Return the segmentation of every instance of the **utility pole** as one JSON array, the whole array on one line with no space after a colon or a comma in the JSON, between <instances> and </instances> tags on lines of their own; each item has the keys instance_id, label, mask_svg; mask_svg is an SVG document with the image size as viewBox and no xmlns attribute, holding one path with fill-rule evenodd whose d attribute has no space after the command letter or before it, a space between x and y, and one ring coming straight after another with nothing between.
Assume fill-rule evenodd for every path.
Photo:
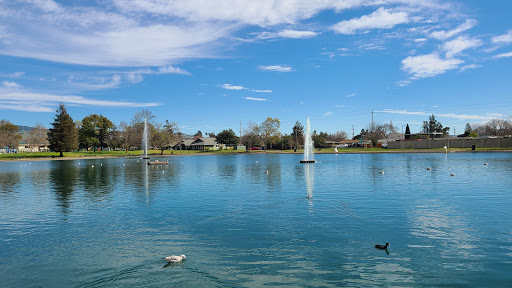
<instances>
[{"instance_id":1,"label":"utility pole","mask_svg":"<svg viewBox=\"0 0 512 288\"><path fill-rule=\"evenodd\" d=\"M372 110L371 114L372 112L372 127L374 123L374 111Z\"/></svg>"},{"instance_id":2,"label":"utility pole","mask_svg":"<svg viewBox=\"0 0 512 288\"><path fill-rule=\"evenodd\" d=\"M352 139L354 139L355 136L354 131L354 125L352 125L352 131L353 131L352 135L353 135Z\"/></svg>"},{"instance_id":3,"label":"utility pole","mask_svg":"<svg viewBox=\"0 0 512 288\"><path fill-rule=\"evenodd\" d=\"M454 129L454 136L457 137L456 134L457 136L456 131L456 127L455 129L456 125L453 125Z\"/></svg>"},{"instance_id":4,"label":"utility pole","mask_svg":"<svg viewBox=\"0 0 512 288\"><path fill-rule=\"evenodd\" d=\"M239 132L240 138L241 140L241 119L240 121L240 128Z\"/></svg>"}]
</instances>

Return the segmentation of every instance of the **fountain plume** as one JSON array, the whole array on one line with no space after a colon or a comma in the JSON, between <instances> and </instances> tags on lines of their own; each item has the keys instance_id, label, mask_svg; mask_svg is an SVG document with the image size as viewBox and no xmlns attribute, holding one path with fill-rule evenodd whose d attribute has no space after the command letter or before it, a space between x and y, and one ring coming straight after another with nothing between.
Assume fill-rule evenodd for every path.
<instances>
[{"instance_id":1,"label":"fountain plume","mask_svg":"<svg viewBox=\"0 0 512 288\"><path fill-rule=\"evenodd\" d=\"M308 116L305 134L304 155L304 160L300 161L300 163L315 163L314 156L314 143L311 136L310 122Z\"/></svg>"}]
</instances>

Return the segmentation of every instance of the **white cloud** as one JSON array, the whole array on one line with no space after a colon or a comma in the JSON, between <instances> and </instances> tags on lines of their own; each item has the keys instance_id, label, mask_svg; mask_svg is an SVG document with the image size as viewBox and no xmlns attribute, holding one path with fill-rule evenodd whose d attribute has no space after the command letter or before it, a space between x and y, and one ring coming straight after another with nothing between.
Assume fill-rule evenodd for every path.
<instances>
[{"instance_id":1,"label":"white cloud","mask_svg":"<svg viewBox=\"0 0 512 288\"><path fill-rule=\"evenodd\" d=\"M327 113L326 111L323 115L324 117L328 117L333 115L333 112L329 111Z\"/></svg>"},{"instance_id":2,"label":"white cloud","mask_svg":"<svg viewBox=\"0 0 512 288\"><path fill-rule=\"evenodd\" d=\"M346 98L350 98L355 96L358 94L355 93L353 93L345 96Z\"/></svg>"},{"instance_id":3,"label":"white cloud","mask_svg":"<svg viewBox=\"0 0 512 288\"><path fill-rule=\"evenodd\" d=\"M9 76L14 78L18 78L24 75L26 73L24 72L15 72L9 75Z\"/></svg>"},{"instance_id":4,"label":"white cloud","mask_svg":"<svg viewBox=\"0 0 512 288\"><path fill-rule=\"evenodd\" d=\"M332 26L332 28L336 33L341 34L354 34L358 32L363 32L367 31L371 29L387 29L392 28L397 25L409 22L408 14L405 12L392 12L382 7L377 10L371 14L362 16L359 18L355 18L348 20L342 21Z\"/></svg>"},{"instance_id":5,"label":"white cloud","mask_svg":"<svg viewBox=\"0 0 512 288\"><path fill-rule=\"evenodd\" d=\"M471 65L466 65L461 67L460 70L461 71L469 70L471 69L475 69L481 67L482 67L482 65L474 64L469 64Z\"/></svg>"},{"instance_id":6,"label":"white cloud","mask_svg":"<svg viewBox=\"0 0 512 288\"><path fill-rule=\"evenodd\" d=\"M149 73L152 74L176 74L191 75L189 72L178 67L174 67L169 65L167 66L161 67L154 73Z\"/></svg>"},{"instance_id":7,"label":"white cloud","mask_svg":"<svg viewBox=\"0 0 512 288\"><path fill-rule=\"evenodd\" d=\"M216 23L194 22L183 25L175 19L162 18L148 19L141 15L124 14L117 10L105 7L79 6L75 5L71 7L55 3L51 5L52 9L34 7L34 3L43 3L39 1L31 3L15 2L3 5L2 9L11 11L0 16L2 21L9 23L9 34L3 36L0 54L18 57L32 58L58 62L97 66L162 66L171 64L179 59L208 58L215 57L220 39L225 39L224 44L230 45L234 40L226 39L237 26L232 23Z\"/></svg>"},{"instance_id":8,"label":"white cloud","mask_svg":"<svg viewBox=\"0 0 512 288\"><path fill-rule=\"evenodd\" d=\"M435 116L442 117L459 119L480 120L488 120L495 119L497 115L491 114L486 114L485 116L481 115L459 114L448 113L446 114L435 114ZM374 112L383 113L400 114L409 115L413 115L428 116L434 114L432 113L420 112L416 112L404 110L385 109L381 111L376 111Z\"/></svg>"},{"instance_id":9,"label":"white cloud","mask_svg":"<svg viewBox=\"0 0 512 288\"><path fill-rule=\"evenodd\" d=\"M455 58L447 59L442 59L435 53L430 54L415 56L410 56L402 60L402 70L406 71L407 73L412 74L411 79L417 79L431 77L447 72L449 70L456 69L459 65L463 63L464 61Z\"/></svg>"},{"instance_id":10,"label":"white cloud","mask_svg":"<svg viewBox=\"0 0 512 288\"><path fill-rule=\"evenodd\" d=\"M286 29L288 30L284 30L277 32L265 32L259 33L257 34L257 38L263 39L282 38L301 39L306 38L311 38L317 36L319 33L311 31L304 31L294 30Z\"/></svg>"},{"instance_id":11,"label":"white cloud","mask_svg":"<svg viewBox=\"0 0 512 288\"><path fill-rule=\"evenodd\" d=\"M399 110L385 109L381 111L375 111L373 112L380 113L386 113L397 114L414 115L430 115L430 114L423 112L412 112L405 110Z\"/></svg>"},{"instance_id":12,"label":"white cloud","mask_svg":"<svg viewBox=\"0 0 512 288\"><path fill-rule=\"evenodd\" d=\"M456 39L448 41L443 45L443 50L446 51L446 57L451 58L464 50L471 48L475 48L481 46L483 43L483 41L479 39L474 38L470 38L467 36L460 36L456 38Z\"/></svg>"},{"instance_id":13,"label":"white cloud","mask_svg":"<svg viewBox=\"0 0 512 288\"><path fill-rule=\"evenodd\" d=\"M250 91L260 93L272 93L272 90L262 90L252 89L248 91Z\"/></svg>"},{"instance_id":14,"label":"white cloud","mask_svg":"<svg viewBox=\"0 0 512 288\"><path fill-rule=\"evenodd\" d=\"M476 25L477 21L473 19L468 19L462 24L451 30L445 31L444 30L432 32L430 35L433 38L440 40L445 40L450 38L458 34L470 29Z\"/></svg>"},{"instance_id":15,"label":"white cloud","mask_svg":"<svg viewBox=\"0 0 512 288\"><path fill-rule=\"evenodd\" d=\"M175 64L192 59L214 58L223 57L227 47L231 47L244 41L243 37L238 38L233 36L249 26L272 27L297 27L302 20L309 19L328 9L337 13L347 9L384 5L395 6L399 4L404 11L418 11L424 8L429 9L444 8L435 1L403 0L352 0L348 1L334 0L317 1L301 0L286 1L268 0L255 1L207 0L124 0L94 1L94 5L89 5L87 1L76 1L26 0L24 1L2 1L0 12L0 23L4 23L0 29L0 55L4 55L91 66L112 67L156 67ZM377 28L389 28L409 21L407 13L380 8L372 14L347 21L348 29L354 32ZM297 38L308 38L317 36L319 32L304 30L286 29L270 34L274 37ZM141 76L132 75L130 81L141 81Z\"/></svg>"},{"instance_id":16,"label":"white cloud","mask_svg":"<svg viewBox=\"0 0 512 288\"><path fill-rule=\"evenodd\" d=\"M283 72L289 72L293 71L292 67L288 66L274 65L270 65L266 66L258 66L259 69L265 71Z\"/></svg>"},{"instance_id":17,"label":"white cloud","mask_svg":"<svg viewBox=\"0 0 512 288\"><path fill-rule=\"evenodd\" d=\"M503 53L493 56L492 58L496 59L499 58L505 58L512 57L512 52L506 52L508 53Z\"/></svg>"},{"instance_id":18,"label":"white cloud","mask_svg":"<svg viewBox=\"0 0 512 288\"><path fill-rule=\"evenodd\" d=\"M329 58L333 58L337 55L333 52L323 52L319 54L321 55L325 55L329 57Z\"/></svg>"},{"instance_id":19,"label":"white cloud","mask_svg":"<svg viewBox=\"0 0 512 288\"><path fill-rule=\"evenodd\" d=\"M0 90L0 109L7 110L13 110L33 112L54 112L56 106L60 103L80 105L102 106L113 107L148 107L159 106L159 103L141 103L121 101L116 101L100 100L71 95L59 95L27 92L25 91L19 91L10 89L8 90Z\"/></svg>"},{"instance_id":20,"label":"white cloud","mask_svg":"<svg viewBox=\"0 0 512 288\"><path fill-rule=\"evenodd\" d=\"M172 74L191 75L191 73L183 69L169 65L161 67L157 69L145 68L147 69L139 69L132 71L126 72L126 77L129 82L136 83L143 81L144 77L143 75L153 75L168 74Z\"/></svg>"},{"instance_id":21,"label":"white cloud","mask_svg":"<svg viewBox=\"0 0 512 288\"><path fill-rule=\"evenodd\" d=\"M334 107L340 108L344 108L347 106L343 105L334 105Z\"/></svg>"},{"instance_id":22,"label":"white cloud","mask_svg":"<svg viewBox=\"0 0 512 288\"><path fill-rule=\"evenodd\" d=\"M508 44L512 43L512 30L509 30L506 34L495 36L491 38L491 42L495 44Z\"/></svg>"},{"instance_id":23,"label":"white cloud","mask_svg":"<svg viewBox=\"0 0 512 288\"><path fill-rule=\"evenodd\" d=\"M411 82L410 80L400 80L402 81L398 81L396 82L397 86L402 87L408 86Z\"/></svg>"},{"instance_id":24,"label":"white cloud","mask_svg":"<svg viewBox=\"0 0 512 288\"><path fill-rule=\"evenodd\" d=\"M248 89L242 86L229 84L223 84L221 85L217 85L220 87L224 89L231 90L243 90Z\"/></svg>"},{"instance_id":25,"label":"white cloud","mask_svg":"<svg viewBox=\"0 0 512 288\"><path fill-rule=\"evenodd\" d=\"M18 88L21 86L15 82L5 81L3 81L2 84L4 87L9 88Z\"/></svg>"},{"instance_id":26,"label":"white cloud","mask_svg":"<svg viewBox=\"0 0 512 288\"><path fill-rule=\"evenodd\" d=\"M255 101L269 101L266 99L262 98L246 97L242 97L242 99L250 100Z\"/></svg>"},{"instance_id":27,"label":"white cloud","mask_svg":"<svg viewBox=\"0 0 512 288\"><path fill-rule=\"evenodd\" d=\"M429 39L425 38L419 38L412 40L417 43L422 43L427 41Z\"/></svg>"},{"instance_id":28,"label":"white cloud","mask_svg":"<svg viewBox=\"0 0 512 288\"><path fill-rule=\"evenodd\" d=\"M110 89L119 87L121 83L121 76L116 74L114 74L111 78L99 77L94 78L95 82L90 81L88 82L78 82L75 80L81 80L82 78L83 77L70 76L68 79L68 83L72 83L77 86L82 88L89 89Z\"/></svg>"}]
</instances>

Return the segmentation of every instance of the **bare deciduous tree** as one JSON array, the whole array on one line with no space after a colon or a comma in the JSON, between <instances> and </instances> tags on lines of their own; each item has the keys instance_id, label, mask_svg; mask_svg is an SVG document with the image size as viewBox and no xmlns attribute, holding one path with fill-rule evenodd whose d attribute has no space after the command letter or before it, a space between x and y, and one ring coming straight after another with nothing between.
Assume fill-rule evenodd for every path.
<instances>
[{"instance_id":1,"label":"bare deciduous tree","mask_svg":"<svg viewBox=\"0 0 512 288\"><path fill-rule=\"evenodd\" d=\"M48 129L41 124L42 123L37 123L35 127L29 132L29 134L26 139L27 145L28 143L31 148L37 147L39 152L40 152L40 147L42 146L46 146L49 144L47 139Z\"/></svg>"},{"instance_id":2,"label":"bare deciduous tree","mask_svg":"<svg viewBox=\"0 0 512 288\"><path fill-rule=\"evenodd\" d=\"M249 122L247 126L247 129L244 130L244 133L241 139L241 142L249 149L255 146L260 146L262 142L260 138L260 126L257 124L253 122Z\"/></svg>"}]
</instances>

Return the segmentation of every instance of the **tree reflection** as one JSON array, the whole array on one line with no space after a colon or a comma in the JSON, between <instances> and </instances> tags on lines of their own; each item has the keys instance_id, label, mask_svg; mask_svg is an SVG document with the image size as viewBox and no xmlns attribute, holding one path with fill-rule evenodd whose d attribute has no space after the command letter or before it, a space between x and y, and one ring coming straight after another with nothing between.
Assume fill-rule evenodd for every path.
<instances>
[{"instance_id":1,"label":"tree reflection","mask_svg":"<svg viewBox=\"0 0 512 288\"><path fill-rule=\"evenodd\" d=\"M82 170L83 172L79 178L81 180L80 183L83 186L87 196L94 201L101 201L106 196L110 195L114 188L115 183L121 172L121 168L117 165L108 165L113 163L115 161L108 161L110 162L99 163L95 163L95 167L89 166Z\"/></svg>"},{"instance_id":2,"label":"tree reflection","mask_svg":"<svg viewBox=\"0 0 512 288\"><path fill-rule=\"evenodd\" d=\"M56 198L59 202L58 204L62 209L63 214L67 214L70 207L72 203L72 195L75 189L77 183L77 179L78 171L73 161L52 161L52 165L50 175L50 179L51 183L56 194Z\"/></svg>"},{"instance_id":3,"label":"tree reflection","mask_svg":"<svg viewBox=\"0 0 512 288\"><path fill-rule=\"evenodd\" d=\"M21 173L17 172L3 172L5 173L0 173L0 195L6 195L16 191L16 189L21 180Z\"/></svg>"}]
</instances>

